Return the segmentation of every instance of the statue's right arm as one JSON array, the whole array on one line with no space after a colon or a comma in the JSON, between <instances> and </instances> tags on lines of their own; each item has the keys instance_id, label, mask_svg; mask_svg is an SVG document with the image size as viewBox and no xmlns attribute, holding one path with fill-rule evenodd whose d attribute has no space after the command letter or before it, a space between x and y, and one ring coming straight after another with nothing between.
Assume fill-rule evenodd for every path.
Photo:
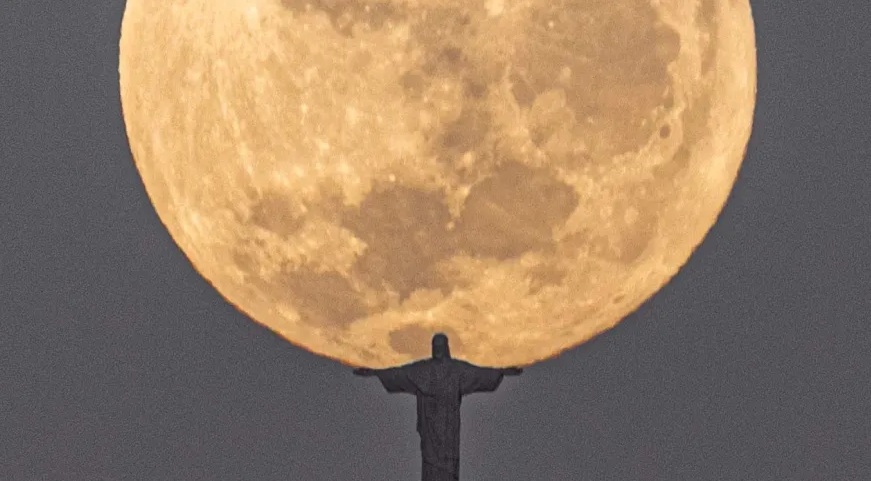
<instances>
[{"instance_id":1,"label":"statue's right arm","mask_svg":"<svg viewBox=\"0 0 871 481\"><path fill-rule=\"evenodd\" d=\"M409 365L404 366L394 367L376 370L376 374L384 387L389 393L399 393L418 394L418 389L413 379L412 369Z\"/></svg>"},{"instance_id":2,"label":"statue's right arm","mask_svg":"<svg viewBox=\"0 0 871 481\"><path fill-rule=\"evenodd\" d=\"M376 375L378 370L374 369L365 367L359 367L361 368L356 368L353 370L353 374L359 376L367 377Z\"/></svg>"}]
</instances>

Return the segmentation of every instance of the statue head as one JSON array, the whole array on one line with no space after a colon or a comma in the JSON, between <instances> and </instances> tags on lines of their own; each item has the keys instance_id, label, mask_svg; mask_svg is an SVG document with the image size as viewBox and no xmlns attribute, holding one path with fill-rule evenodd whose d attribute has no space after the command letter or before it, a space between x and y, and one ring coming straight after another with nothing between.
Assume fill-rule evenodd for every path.
<instances>
[{"instance_id":1,"label":"statue head","mask_svg":"<svg viewBox=\"0 0 871 481\"><path fill-rule=\"evenodd\" d=\"M447 359L451 358L450 353L449 345L447 336L442 333L436 333L432 338L432 357L436 359Z\"/></svg>"}]
</instances>

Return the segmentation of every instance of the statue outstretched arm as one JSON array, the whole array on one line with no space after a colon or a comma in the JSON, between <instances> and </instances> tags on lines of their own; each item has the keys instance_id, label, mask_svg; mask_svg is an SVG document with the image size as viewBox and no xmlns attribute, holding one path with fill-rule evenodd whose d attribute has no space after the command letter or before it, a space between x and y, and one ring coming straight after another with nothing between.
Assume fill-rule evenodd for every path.
<instances>
[{"instance_id":1,"label":"statue outstretched arm","mask_svg":"<svg viewBox=\"0 0 871 481\"><path fill-rule=\"evenodd\" d=\"M411 377L411 368L407 366L378 369L363 367L353 369L353 374L358 376L367 377L377 376L382 384L389 393L402 393L417 394L418 389Z\"/></svg>"},{"instance_id":2,"label":"statue outstretched arm","mask_svg":"<svg viewBox=\"0 0 871 481\"><path fill-rule=\"evenodd\" d=\"M499 368L483 367L466 363L462 374L461 391L462 395L472 394L478 392L492 392L496 390L501 383L504 376L515 376L521 374L523 370L518 367Z\"/></svg>"},{"instance_id":3,"label":"statue outstretched arm","mask_svg":"<svg viewBox=\"0 0 871 481\"><path fill-rule=\"evenodd\" d=\"M353 374L359 376L368 377L377 375L377 371L378 370L370 368L363 367L359 368L355 368L353 371Z\"/></svg>"}]
</instances>

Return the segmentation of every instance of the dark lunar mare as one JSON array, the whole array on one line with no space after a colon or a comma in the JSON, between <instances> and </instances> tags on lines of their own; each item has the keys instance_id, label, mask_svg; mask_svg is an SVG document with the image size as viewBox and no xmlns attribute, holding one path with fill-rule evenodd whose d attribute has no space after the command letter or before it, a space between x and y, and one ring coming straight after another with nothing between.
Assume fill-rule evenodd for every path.
<instances>
[{"instance_id":1,"label":"dark lunar mare","mask_svg":"<svg viewBox=\"0 0 871 481\"><path fill-rule=\"evenodd\" d=\"M420 360L402 366L384 369L357 368L353 374L364 376L377 376L388 393L407 393L417 396L417 430L421 438L422 468L422 481L455 481L459 479L460 427L460 404L463 396L478 392L491 392L497 389L505 375L517 375L523 372L521 368L498 368L480 367L458 359L451 358L447 336L441 333L432 337L432 358Z\"/></svg>"}]
</instances>

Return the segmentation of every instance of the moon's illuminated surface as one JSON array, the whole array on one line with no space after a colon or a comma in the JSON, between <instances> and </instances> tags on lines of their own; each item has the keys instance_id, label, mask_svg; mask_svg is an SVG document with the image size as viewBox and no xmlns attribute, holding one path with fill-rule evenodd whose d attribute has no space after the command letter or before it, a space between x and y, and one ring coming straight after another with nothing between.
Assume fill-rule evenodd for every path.
<instances>
[{"instance_id":1,"label":"moon's illuminated surface","mask_svg":"<svg viewBox=\"0 0 871 481\"><path fill-rule=\"evenodd\" d=\"M427 355L433 331L448 332L455 355L483 365L528 365L577 345L617 323L659 289L683 265L715 221L736 178L750 133L757 84L754 33L748 0L129 0L122 25L120 75L124 114L134 159L161 220L197 269L235 306L293 343L346 364L383 367Z\"/></svg>"}]
</instances>

